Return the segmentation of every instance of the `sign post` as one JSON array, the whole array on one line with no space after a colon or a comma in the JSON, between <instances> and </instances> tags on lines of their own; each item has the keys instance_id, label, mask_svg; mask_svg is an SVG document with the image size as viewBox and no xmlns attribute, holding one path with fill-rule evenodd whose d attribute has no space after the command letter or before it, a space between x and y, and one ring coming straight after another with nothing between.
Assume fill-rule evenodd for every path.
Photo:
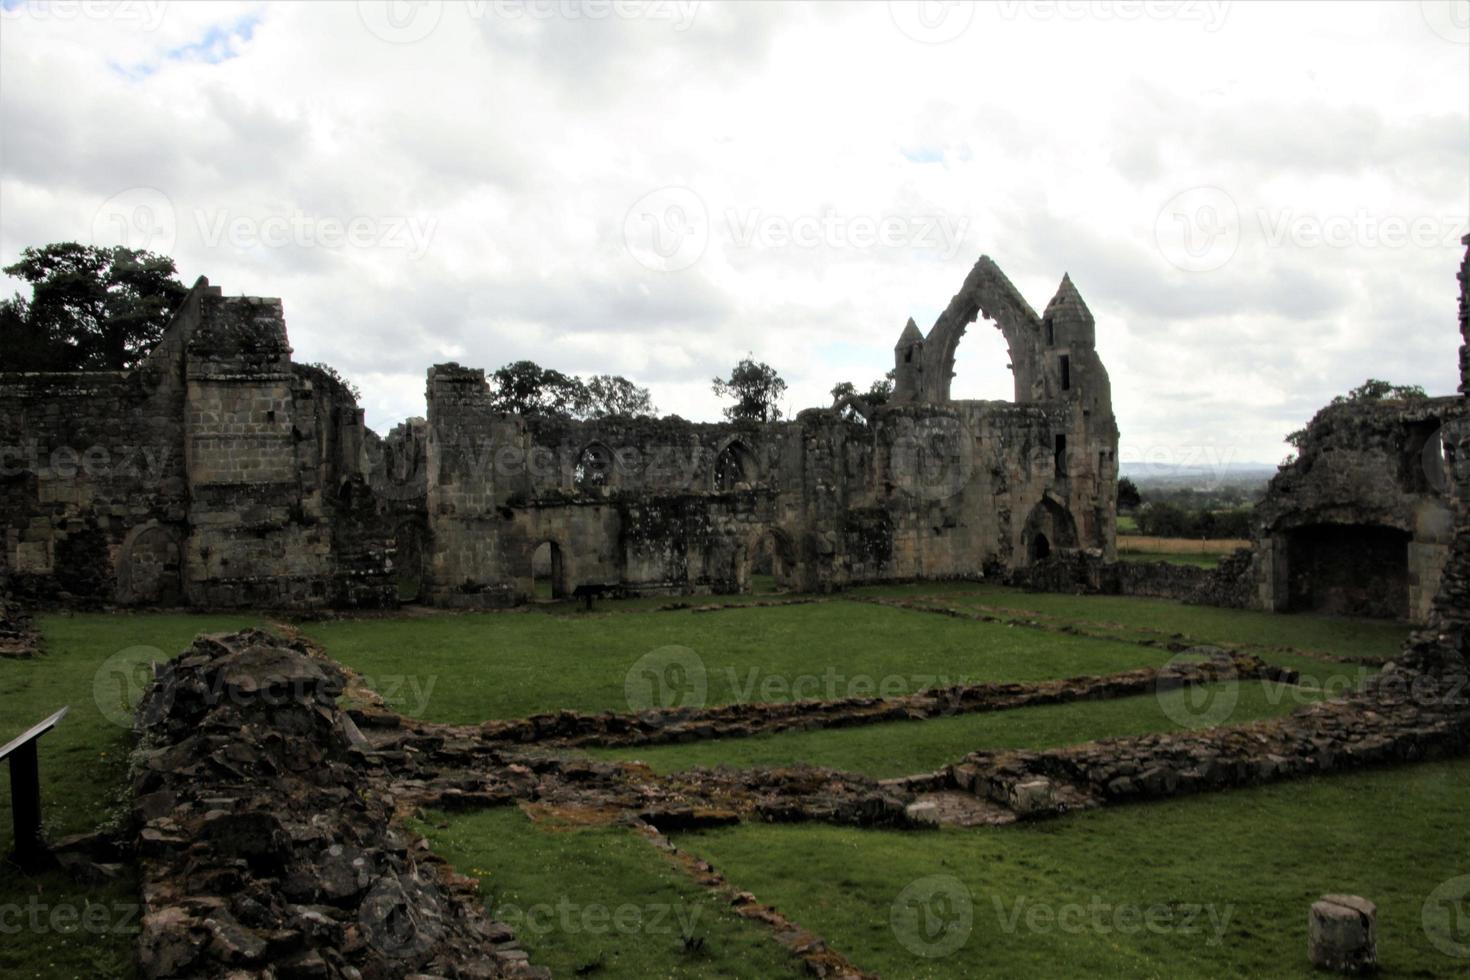
<instances>
[{"instance_id":1,"label":"sign post","mask_svg":"<svg viewBox=\"0 0 1470 980\"><path fill-rule=\"evenodd\" d=\"M14 837L12 859L23 869L32 870L49 864L50 853L41 836L42 818L37 744L40 736L51 730L67 713L69 706L61 709L0 748L0 760L9 760Z\"/></svg>"}]
</instances>

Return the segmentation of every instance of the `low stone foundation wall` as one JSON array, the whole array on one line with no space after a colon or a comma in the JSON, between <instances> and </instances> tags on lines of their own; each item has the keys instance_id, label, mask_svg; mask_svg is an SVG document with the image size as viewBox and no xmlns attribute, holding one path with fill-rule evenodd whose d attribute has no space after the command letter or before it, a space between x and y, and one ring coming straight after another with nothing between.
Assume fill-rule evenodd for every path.
<instances>
[{"instance_id":1,"label":"low stone foundation wall","mask_svg":"<svg viewBox=\"0 0 1470 980\"><path fill-rule=\"evenodd\" d=\"M950 784L1003 805L1023 817L1048 815L1104 804L1216 790L1365 766L1470 754L1470 677L1463 669L1431 673L1392 668L1370 681L1364 692L1306 707L1285 718L1224 728L1109 739L1041 752L975 752L947 770Z\"/></svg>"},{"instance_id":2,"label":"low stone foundation wall","mask_svg":"<svg viewBox=\"0 0 1470 980\"><path fill-rule=\"evenodd\" d=\"M37 656L41 650L41 638L35 627L30 614L23 605L8 596L0 595L0 657L25 658Z\"/></svg>"},{"instance_id":3,"label":"low stone foundation wall","mask_svg":"<svg viewBox=\"0 0 1470 980\"><path fill-rule=\"evenodd\" d=\"M1099 556L1081 552L1057 553L1028 567L1013 571L1006 578L1007 584L1036 591L1091 594L1128 595L1171 599L1196 604L1235 608L1249 608L1251 601L1253 552L1241 548L1212 569L1164 561L1142 562L1119 561L1110 563Z\"/></svg>"},{"instance_id":4,"label":"low stone foundation wall","mask_svg":"<svg viewBox=\"0 0 1470 980\"><path fill-rule=\"evenodd\" d=\"M1175 661L1159 668L1143 668L1102 676L1084 676L1044 682L953 685L900 697L741 703L702 708L661 709L635 713L604 713L591 715L569 710L512 720L488 722L467 730L486 744L531 745L546 747L638 746L905 721L1057 703L1144 695L1187 685L1251 678L1296 683L1297 673L1243 654L1229 654L1215 648L1196 648L1204 662ZM409 721L379 706L353 708L352 717L365 728L406 726L420 731L449 729Z\"/></svg>"}]
</instances>

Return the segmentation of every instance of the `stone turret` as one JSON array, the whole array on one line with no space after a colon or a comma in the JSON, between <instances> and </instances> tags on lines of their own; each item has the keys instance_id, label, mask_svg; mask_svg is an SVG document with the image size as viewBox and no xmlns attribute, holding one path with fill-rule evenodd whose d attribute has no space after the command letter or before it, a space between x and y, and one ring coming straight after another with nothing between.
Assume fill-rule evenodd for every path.
<instances>
[{"instance_id":1,"label":"stone turret","mask_svg":"<svg viewBox=\"0 0 1470 980\"><path fill-rule=\"evenodd\" d=\"M1065 273L1056 293L1047 305L1042 316L1044 342L1047 347L1060 346L1065 347L1072 346L1095 347L1095 320L1069 276Z\"/></svg>"},{"instance_id":2,"label":"stone turret","mask_svg":"<svg viewBox=\"0 0 1470 980\"><path fill-rule=\"evenodd\" d=\"M894 400L901 402L913 401L923 389L924 337L913 319L909 318L895 347L895 377Z\"/></svg>"}]
</instances>

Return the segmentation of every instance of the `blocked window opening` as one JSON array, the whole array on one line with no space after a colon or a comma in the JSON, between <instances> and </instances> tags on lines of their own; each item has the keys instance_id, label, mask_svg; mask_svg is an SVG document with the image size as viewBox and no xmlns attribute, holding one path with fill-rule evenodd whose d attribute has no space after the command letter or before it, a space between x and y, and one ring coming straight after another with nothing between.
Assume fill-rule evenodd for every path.
<instances>
[{"instance_id":1,"label":"blocked window opening","mask_svg":"<svg viewBox=\"0 0 1470 980\"><path fill-rule=\"evenodd\" d=\"M1069 390L1071 386L1070 367L1070 358L1066 355L1060 356L1060 369L1061 387L1064 391Z\"/></svg>"},{"instance_id":2,"label":"blocked window opening","mask_svg":"<svg viewBox=\"0 0 1470 980\"><path fill-rule=\"evenodd\" d=\"M1060 477L1067 477L1067 456L1066 435L1059 434L1055 436L1054 456L1055 476Z\"/></svg>"},{"instance_id":3,"label":"blocked window opening","mask_svg":"<svg viewBox=\"0 0 1470 980\"><path fill-rule=\"evenodd\" d=\"M1048 346L1052 346L1055 344L1054 329L1054 322L1049 318L1044 321L1045 331L1045 341Z\"/></svg>"}]
</instances>

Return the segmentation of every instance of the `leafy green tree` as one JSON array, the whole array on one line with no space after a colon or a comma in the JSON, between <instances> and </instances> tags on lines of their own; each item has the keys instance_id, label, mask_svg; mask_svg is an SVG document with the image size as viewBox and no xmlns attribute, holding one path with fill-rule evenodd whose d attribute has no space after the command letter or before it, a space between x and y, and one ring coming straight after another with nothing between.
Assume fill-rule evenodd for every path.
<instances>
[{"instance_id":1,"label":"leafy green tree","mask_svg":"<svg viewBox=\"0 0 1470 980\"><path fill-rule=\"evenodd\" d=\"M0 370L122 370L136 366L159 340L173 312L188 290L177 278L174 261L169 257L122 247L108 248L65 242L23 249L20 260L3 271L30 284L32 293L28 303L18 295L0 305Z\"/></svg>"},{"instance_id":2,"label":"leafy green tree","mask_svg":"<svg viewBox=\"0 0 1470 980\"><path fill-rule=\"evenodd\" d=\"M1351 390L1345 396L1339 395L1333 399L1332 404L1337 405L1348 403L1371 401L1420 399L1428 397L1423 387L1418 385L1396 385L1383 380L1370 378L1361 385Z\"/></svg>"},{"instance_id":3,"label":"leafy green tree","mask_svg":"<svg viewBox=\"0 0 1470 980\"><path fill-rule=\"evenodd\" d=\"M1142 496L1137 486L1131 478L1124 477L1118 480L1117 495L1117 510L1132 512L1139 508L1142 504Z\"/></svg>"},{"instance_id":4,"label":"leafy green tree","mask_svg":"<svg viewBox=\"0 0 1470 980\"><path fill-rule=\"evenodd\" d=\"M731 421L770 422L781 420L782 415L778 402L788 386L771 366L747 356L734 367L728 379L713 378L713 391L719 396L733 398L736 403L723 409L725 417Z\"/></svg>"},{"instance_id":5,"label":"leafy green tree","mask_svg":"<svg viewBox=\"0 0 1470 980\"><path fill-rule=\"evenodd\" d=\"M648 390L638 386L622 376L599 374L585 382L577 376L542 367L529 359L503 366L491 375L492 404L496 410L507 414L540 415L579 419L619 416L644 417L652 415L656 410Z\"/></svg>"},{"instance_id":6,"label":"leafy green tree","mask_svg":"<svg viewBox=\"0 0 1470 980\"><path fill-rule=\"evenodd\" d=\"M657 413L649 391L620 376L603 374L594 376L586 382L588 418L602 418L611 416L634 417L650 417Z\"/></svg>"}]
</instances>

